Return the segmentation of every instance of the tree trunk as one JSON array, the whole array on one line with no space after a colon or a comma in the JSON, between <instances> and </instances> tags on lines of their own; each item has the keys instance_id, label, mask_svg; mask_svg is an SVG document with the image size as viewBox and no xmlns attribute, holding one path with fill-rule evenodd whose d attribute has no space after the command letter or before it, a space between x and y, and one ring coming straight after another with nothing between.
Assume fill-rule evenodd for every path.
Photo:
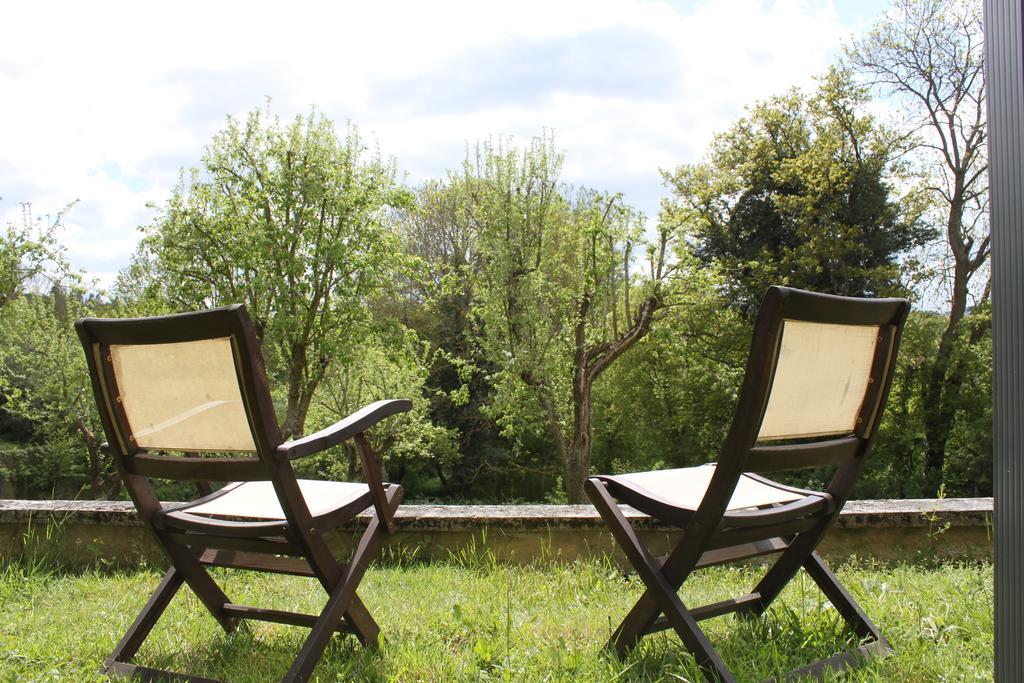
<instances>
[{"instance_id":1,"label":"tree trunk","mask_svg":"<svg viewBox=\"0 0 1024 683\"><path fill-rule=\"evenodd\" d=\"M290 349L289 360L288 393L285 420L281 426L282 436L286 439L298 438L304 435L304 427L312 397L324 373L324 369L314 372L307 367L307 359L305 347L294 346Z\"/></svg>"},{"instance_id":2,"label":"tree trunk","mask_svg":"<svg viewBox=\"0 0 1024 683\"><path fill-rule=\"evenodd\" d=\"M574 437L571 441L562 429L561 421L555 403L542 386L529 372L525 371L520 375L525 384L533 389L544 414L546 428L551 439L556 445L563 469L563 485L569 503L585 503L586 499L582 486L589 471L589 439L585 444L586 450L581 459L580 450L581 443L575 436L579 429L574 425ZM576 392L574 388L574 404L578 405L575 401ZM580 469L580 463L584 463L584 469ZM574 412L578 413L578 407L574 407ZM575 425L580 424L577 419Z\"/></svg>"},{"instance_id":3,"label":"tree trunk","mask_svg":"<svg viewBox=\"0 0 1024 683\"><path fill-rule=\"evenodd\" d=\"M576 336L577 349L573 381L573 403L574 417L572 441L563 448L564 481L568 502L572 504L583 504L588 502L582 486L590 474L593 423L592 408L592 390L594 381L616 360L649 332L654 314L663 304L659 295L652 295L644 301L631 328L613 342L599 347L586 348L583 324L577 325Z\"/></svg>"},{"instance_id":4,"label":"tree trunk","mask_svg":"<svg viewBox=\"0 0 1024 683\"><path fill-rule=\"evenodd\" d=\"M924 401L926 449L923 470L923 495L930 497L937 496L942 485L946 446L948 441L962 378L958 377L951 365L952 355L960 324L966 312L968 283L973 271L970 267L970 255L964 247L962 235L964 204L958 193L951 202L947 223L947 241L952 251L954 262L953 284L949 318L940 340L940 345L931 368L923 396ZM957 182L958 189L962 186L962 182Z\"/></svg>"},{"instance_id":5,"label":"tree trunk","mask_svg":"<svg viewBox=\"0 0 1024 683\"><path fill-rule=\"evenodd\" d=\"M584 491L583 485L590 473L590 447L589 443L585 445L573 443L564 464L564 482L568 504L586 504L588 500Z\"/></svg>"},{"instance_id":6,"label":"tree trunk","mask_svg":"<svg viewBox=\"0 0 1024 683\"><path fill-rule=\"evenodd\" d=\"M970 278L985 261L977 257L973 257L963 239L963 227L964 203L958 191L951 204L947 227L947 239L953 253L954 263L953 286L949 316L923 395L924 400L926 449L923 476L924 496L936 497L942 486L946 450L963 380L961 367L952 363L954 348L967 307L968 285ZM962 187L962 182L957 182L957 188ZM972 337L970 343L977 341Z\"/></svg>"},{"instance_id":7,"label":"tree trunk","mask_svg":"<svg viewBox=\"0 0 1024 683\"><path fill-rule=\"evenodd\" d=\"M353 442L350 440L343 442L342 447L347 459L347 468L346 481L356 481L356 476L360 469L358 454Z\"/></svg>"},{"instance_id":8,"label":"tree trunk","mask_svg":"<svg viewBox=\"0 0 1024 683\"><path fill-rule=\"evenodd\" d=\"M926 450L924 468L924 495L934 497L938 495L942 485L946 449L954 420L962 385L965 379L963 363L959 361L954 362L953 350L961 325L964 321L964 309L962 309L955 328L952 324L947 324L924 396L925 414ZM971 347L980 342L988 328L988 324L974 325L964 342Z\"/></svg>"},{"instance_id":9,"label":"tree trunk","mask_svg":"<svg viewBox=\"0 0 1024 683\"><path fill-rule=\"evenodd\" d=\"M283 439L291 439L298 438L304 435L304 426L313 394L313 388L307 385L293 394L290 388L285 422L281 427Z\"/></svg>"},{"instance_id":10,"label":"tree trunk","mask_svg":"<svg viewBox=\"0 0 1024 683\"><path fill-rule=\"evenodd\" d=\"M588 502L582 486L590 473L590 460L592 444L592 383L585 368L578 367L575 373L573 391L574 415L574 435L563 455L565 490L569 504L583 504Z\"/></svg>"},{"instance_id":11,"label":"tree trunk","mask_svg":"<svg viewBox=\"0 0 1024 683\"><path fill-rule=\"evenodd\" d=\"M93 432L85 423L81 416L76 416L75 421L76 426L82 436L87 453L88 462L87 467L91 495L95 500L103 499L107 485L103 470L102 455L98 443Z\"/></svg>"},{"instance_id":12,"label":"tree trunk","mask_svg":"<svg viewBox=\"0 0 1024 683\"><path fill-rule=\"evenodd\" d=\"M923 484L923 495L927 497L937 497L942 486L946 446L949 438L961 382L958 371L951 365L952 350L955 334L946 343L945 334L929 374L929 379L923 396L925 413L924 419L926 448L924 461Z\"/></svg>"}]
</instances>

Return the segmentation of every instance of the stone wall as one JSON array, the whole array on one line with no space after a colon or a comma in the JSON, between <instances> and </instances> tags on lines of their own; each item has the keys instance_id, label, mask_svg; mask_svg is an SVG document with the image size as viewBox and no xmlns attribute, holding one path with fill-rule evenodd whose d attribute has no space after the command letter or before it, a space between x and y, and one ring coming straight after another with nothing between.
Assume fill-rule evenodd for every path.
<instances>
[{"instance_id":1,"label":"stone wall","mask_svg":"<svg viewBox=\"0 0 1024 683\"><path fill-rule=\"evenodd\" d=\"M597 513L591 506L547 505L474 506L403 505L397 514L398 532L385 544L384 557L442 559L457 556L493 554L498 561L523 563L610 554L619 562L623 560ZM820 548L833 561L854 556L884 562L913 561L982 561L991 559L993 498L923 500L869 500L849 502ZM0 557L31 556L68 567L96 564L131 567L141 562L163 563L158 546L138 521L132 503L115 501L34 501L0 500ZM626 507L627 516L656 553L664 553L678 533ZM341 553L351 547L365 516L333 535L332 542Z\"/></svg>"}]
</instances>

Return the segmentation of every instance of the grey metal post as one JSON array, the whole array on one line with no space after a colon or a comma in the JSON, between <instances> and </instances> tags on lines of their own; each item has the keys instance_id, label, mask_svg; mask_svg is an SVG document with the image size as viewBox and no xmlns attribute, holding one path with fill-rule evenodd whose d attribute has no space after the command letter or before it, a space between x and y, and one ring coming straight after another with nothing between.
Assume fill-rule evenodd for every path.
<instances>
[{"instance_id":1,"label":"grey metal post","mask_svg":"<svg viewBox=\"0 0 1024 683\"><path fill-rule=\"evenodd\" d=\"M993 350L995 553L995 680L1006 682L1024 681L1024 507L1024 465L1021 458L1024 447L1024 278L1024 39L1024 0L984 0L989 134L993 293Z\"/></svg>"}]
</instances>

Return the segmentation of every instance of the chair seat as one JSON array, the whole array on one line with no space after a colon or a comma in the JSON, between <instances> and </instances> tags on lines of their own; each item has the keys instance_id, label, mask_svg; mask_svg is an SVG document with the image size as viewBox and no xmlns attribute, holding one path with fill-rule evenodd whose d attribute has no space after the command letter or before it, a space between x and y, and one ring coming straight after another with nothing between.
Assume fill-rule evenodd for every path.
<instances>
[{"instance_id":1,"label":"chair seat","mask_svg":"<svg viewBox=\"0 0 1024 683\"><path fill-rule=\"evenodd\" d=\"M674 521L680 517L672 512L691 513L699 507L715 473L715 463L694 467L614 475L603 475L595 477L609 484L612 495L644 513ZM727 507L727 513L742 510L795 502L806 498L817 497L827 506L829 496L824 493L790 487L753 474L741 475Z\"/></svg>"},{"instance_id":2,"label":"chair seat","mask_svg":"<svg viewBox=\"0 0 1024 683\"><path fill-rule=\"evenodd\" d=\"M169 514L169 517L181 512L194 515L229 518L271 520L284 520L285 516L272 483L268 481L233 482L191 505L182 506ZM369 486L364 483L338 482L313 480L297 480L301 492L308 506L311 516L315 518L331 514L339 509L356 505L364 498L363 509L372 503Z\"/></svg>"}]
</instances>

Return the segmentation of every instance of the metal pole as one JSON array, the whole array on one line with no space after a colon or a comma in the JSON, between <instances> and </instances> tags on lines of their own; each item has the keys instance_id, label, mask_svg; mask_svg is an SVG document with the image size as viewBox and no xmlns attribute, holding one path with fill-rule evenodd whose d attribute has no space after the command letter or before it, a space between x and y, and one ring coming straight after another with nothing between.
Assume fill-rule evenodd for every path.
<instances>
[{"instance_id":1,"label":"metal pole","mask_svg":"<svg viewBox=\"0 0 1024 683\"><path fill-rule=\"evenodd\" d=\"M1024 39L1024 0L984 0L986 51L993 290L993 374L995 537L995 681L1008 682L1024 681L1024 513L1024 469L1020 452L1024 446L1024 238Z\"/></svg>"}]
</instances>

